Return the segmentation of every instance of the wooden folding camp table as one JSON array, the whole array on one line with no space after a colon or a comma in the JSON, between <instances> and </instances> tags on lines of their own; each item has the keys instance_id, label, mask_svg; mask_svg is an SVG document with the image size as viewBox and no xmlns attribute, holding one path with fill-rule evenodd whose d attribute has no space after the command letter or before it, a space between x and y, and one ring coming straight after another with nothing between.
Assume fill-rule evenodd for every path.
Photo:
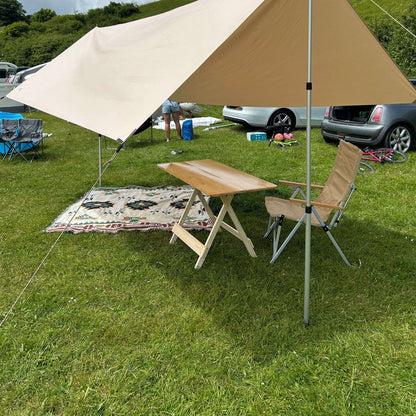
<instances>
[{"instance_id":1,"label":"wooden folding camp table","mask_svg":"<svg viewBox=\"0 0 416 416\"><path fill-rule=\"evenodd\" d=\"M199 257L194 268L199 269L202 265L208 253L217 233L221 228L228 231L243 242L247 250L252 257L256 257L252 242L246 235L231 205L234 194L271 189L275 188L277 185L258 178L213 160L199 160L158 164L157 166L193 187L193 192L178 223L174 224L172 231L173 235L169 243L173 244L178 237L189 246ZM200 241L182 227L182 226L197 195L213 222L213 226L205 243ZM218 215L215 216L209 206L204 194L211 197L219 197L223 204ZM225 222L224 218L227 213L234 224L235 228Z\"/></svg>"}]
</instances>

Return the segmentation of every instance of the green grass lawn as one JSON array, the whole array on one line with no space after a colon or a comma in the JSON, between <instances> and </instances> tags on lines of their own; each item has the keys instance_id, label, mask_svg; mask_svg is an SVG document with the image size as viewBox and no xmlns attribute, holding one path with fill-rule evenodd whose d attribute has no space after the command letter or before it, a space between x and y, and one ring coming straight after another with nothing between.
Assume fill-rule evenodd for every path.
<instances>
[{"instance_id":1,"label":"green grass lawn","mask_svg":"<svg viewBox=\"0 0 416 416\"><path fill-rule=\"evenodd\" d=\"M349 0L350 2L360 15L365 21L370 20L374 18L379 18L385 15L383 11L378 7L370 0ZM411 0L376 0L375 2L387 12L395 18L400 20L404 13L411 3Z\"/></svg>"},{"instance_id":2,"label":"green grass lawn","mask_svg":"<svg viewBox=\"0 0 416 416\"><path fill-rule=\"evenodd\" d=\"M361 17L365 20L369 18L379 17L384 15L383 11L378 7L370 0L349 0L349 1L359 13ZM403 11L411 4L411 0L376 0L375 2L395 18L397 19L403 15Z\"/></svg>"},{"instance_id":3,"label":"green grass lawn","mask_svg":"<svg viewBox=\"0 0 416 416\"><path fill-rule=\"evenodd\" d=\"M415 153L410 153L406 164L377 166L375 174L357 177L358 189L334 235L355 267L347 267L323 232L314 228L312 236L311 293L311 327L303 326L304 232L299 232L274 265L270 265L272 241L263 237L268 219L264 204L265 192L237 195L232 204L258 255L252 259L240 242L227 232L219 233L201 270L194 270L196 255L180 241L171 246L169 231L105 233L64 234L0 330L0 415L320 415L414 415L416 411L415 365L416 359L415 203L414 184L416 173ZM98 176L98 135L43 113L32 113L25 116L44 119L44 131L54 134L45 140L44 158L28 164L20 159L0 162L0 263L0 319L5 315L59 235L42 232L67 207L91 188ZM245 129L238 126L209 131L197 127L193 141L178 142L173 131L171 143L164 143L164 131L154 129L154 141L149 143L150 129L131 139L107 170L101 185L110 186L182 184L155 166L162 162L211 158L273 182L283 179L305 181L305 130L295 131L300 146L282 150L268 147L266 142L247 142ZM337 148L323 142L318 128L312 131L312 182L323 183L330 172ZM203 115L221 117L220 107L203 106ZM288 197L291 191L279 186L272 194ZM110 159L113 151L104 150L104 160ZM193 234L205 239L205 230ZM218 201L212 200L213 209L220 207ZM169 154L182 148L182 155Z\"/></svg>"}]
</instances>

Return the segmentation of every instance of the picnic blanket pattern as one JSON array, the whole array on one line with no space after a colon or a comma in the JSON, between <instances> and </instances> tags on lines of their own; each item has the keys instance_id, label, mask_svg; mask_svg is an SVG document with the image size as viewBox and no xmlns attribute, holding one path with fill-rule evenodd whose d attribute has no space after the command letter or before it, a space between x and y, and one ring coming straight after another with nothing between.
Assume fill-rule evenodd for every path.
<instances>
[{"instance_id":1,"label":"picnic blanket pattern","mask_svg":"<svg viewBox=\"0 0 416 416\"><path fill-rule=\"evenodd\" d=\"M77 234L83 232L95 232L116 233L122 230L134 231L171 230L175 222L178 222L194 188L186 185L181 187L166 186L158 187L143 187L131 186L123 188L95 188L65 210L45 231L49 233L65 231ZM200 200L196 198L183 227L190 230L212 229L212 223Z\"/></svg>"}]
</instances>

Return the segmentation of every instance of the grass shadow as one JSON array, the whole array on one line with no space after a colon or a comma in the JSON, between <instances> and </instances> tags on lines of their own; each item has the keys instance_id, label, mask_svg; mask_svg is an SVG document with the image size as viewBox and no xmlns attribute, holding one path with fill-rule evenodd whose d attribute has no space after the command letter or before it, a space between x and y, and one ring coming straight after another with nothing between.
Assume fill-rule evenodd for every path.
<instances>
[{"instance_id":1,"label":"grass shadow","mask_svg":"<svg viewBox=\"0 0 416 416\"><path fill-rule=\"evenodd\" d=\"M416 283L412 277L416 261L407 254L414 249L414 237L380 228L375 224L364 224L345 217L334 235L354 265L350 267L345 265L327 237L318 229L313 229L311 271L311 296L310 301L311 327L305 328L303 324L304 281L304 232L302 228L295 236L279 259L272 265L268 264L271 257L271 240L260 237L266 222L244 216L242 223L251 223L248 232L252 238L258 257L254 259L250 257L241 243L225 232L219 234L201 270L192 269L197 256L180 241L170 248L169 262L163 261L156 255L152 256L154 263L168 278L197 308L202 310L219 329L226 330L240 347L250 352L256 360L273 360L277 351L305 348L316 342L328 341L337 333L349 330L352 326L355 330L372 322L382 322L411 309L416 295ZM385 252L393 252L398 245L405 250L392 256L385 256ZM365 239L356 240L364 228L368 231ZM387 270L396 270L395 275L388 275ZM234 208L241 214L238 203ZM202 233L194 233L200 238ZM151 255L146 249L146 256Z\"/></svg>"}]
</instances>

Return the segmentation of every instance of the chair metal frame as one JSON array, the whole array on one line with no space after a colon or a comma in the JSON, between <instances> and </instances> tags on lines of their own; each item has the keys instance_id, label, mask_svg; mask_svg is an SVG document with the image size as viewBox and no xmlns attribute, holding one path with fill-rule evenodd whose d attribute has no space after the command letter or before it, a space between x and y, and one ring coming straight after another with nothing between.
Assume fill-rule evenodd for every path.
<instances>
[{"instance_id":1,"label":"chair metal frame","mask_svg":"<svg viewBox=\"0 0 416 416\"><path fill-rule=\"evenodd\" d=\"M311 203L312 217L312 225L321 227L332 243L347 266L352 266L332 234L331 229L337 226L353 194L357 188L354 182L360 161L361 157L361 150L352 144L341 141L336 161L327 182L325 186L317 185L312 185L311 187L321 191L320 196L324 191L328 196L328 190L332 185L330 179L332 175L337 175L339 170L339 165L346 156L349 160L349 165L345 170L345 176L342 180L345 188L341 192L336 203L329 203L325 201L320 201L319 197ZM270 216L268 226L264 238L268 237L273 231L273 255L270 263L274 263L283 251L291 239L306 219L306 210L302 207L306 202L306 196L302 189L307 185L303 183L280 180L279 183L295 187L295 190L288 200L274 197L266 197L265 203ZM295 226L280 246L279 245L283 221L286 218L296 222ZM302 199L297 198L300 195Z\"/></svg>"}]
</instances>

